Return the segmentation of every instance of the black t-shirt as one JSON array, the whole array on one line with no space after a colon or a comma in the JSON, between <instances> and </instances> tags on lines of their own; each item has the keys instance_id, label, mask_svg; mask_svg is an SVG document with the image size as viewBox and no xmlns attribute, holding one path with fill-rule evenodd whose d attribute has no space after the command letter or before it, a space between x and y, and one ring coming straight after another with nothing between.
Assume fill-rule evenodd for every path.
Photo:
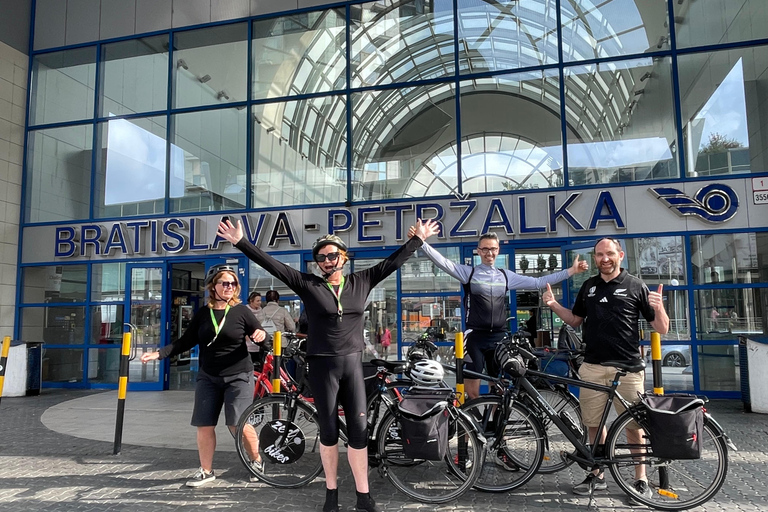
<instances>
[{"instance_id":1,"label":"black t-shirt","mask_svg":"<svg viewBox=\"0 0 768 512\"><path fill-rule=\"evenodd\" d=\"M340 299L343 311L340 322L335 296L324 279L313 274L299 272L274 258L245 239L241 239L236 245L249 259L253 260L296 292L304 304L308 322L308 343L307 352L309 356L346 355L364 350L363 330L365 303L371 289L402 265L422 244L420 237L413 237L387 258L374 266L346 276Z\"/></svg>"},{"instance_id":2,"label":"black t-shirt","mask_svg":"<svg viewBox=\"0 0 768 512\"><path fill-rule=\"evenodd\" d=\"M581 287L572 310L573 314L584 319L583 328L583 338L585 345L585 362L596 364L607 361L629 362L639 357L639 319L641 314L649 323L655 319L655 312L649 303L647 286L638 278L628 274L623 268L616 278L607 282L599 275L588 279Z\"/></svg>"},{"instance_id":3,"label":"black t-shirt","mask_svg":"<svg viewBox=\"0 0 768 512\"><path fill-rule=\"evenodd\" d=\"M160 349L160 357L164 358L181 353L190 349L196 345L200 345L199 362L204 372L213 376L224 376L253 371L253 366L247 350L246 337L252 334L256 329L261 329L261 325L251 310L242 303L230 308L226 314L226 318L217 338L209 345L216 335L214 325L210 315L211 310L208 306L202 307L197 311L183 335L173 343ZM218 325L225 316L225 310L212 310Z\"/></svg>"}]
</instances>

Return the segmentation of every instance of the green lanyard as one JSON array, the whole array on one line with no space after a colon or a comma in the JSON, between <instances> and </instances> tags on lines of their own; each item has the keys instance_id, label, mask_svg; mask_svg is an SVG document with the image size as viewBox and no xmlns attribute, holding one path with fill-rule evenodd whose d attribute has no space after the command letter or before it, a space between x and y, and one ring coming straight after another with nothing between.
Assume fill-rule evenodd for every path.
<instances>
[{"instance_id":1,"label":"green lanyard","mask_svg":"<svg viewBox=\"0 0 768 512\"><path fill-rule=\"evenodd\" d=\"M337 307L338 322L341 322L343 313L343 307L341 303L340 299L343 289L345 281L344 275L343 277L342 275L338 290L338 292L334 289L332 285L326 281L326 285L328 286L332 293L336 301Z\"/></svg>"},{"instance_id":2,"label":"green lanyard","mask_svg":"<svg viewBox=\"0 0 768 512\"><path fill-rule=\"evenodd\" d=\"M213 314L213 309L209 309L209 311L215 331L215 335L213 339L209 342L207 346L209 346L214 343L218 336L225 322L227 314L231 306L228 303L224 311L224 315L220 323L217 324L214 313Z\"/></svg>"}]
</instances>

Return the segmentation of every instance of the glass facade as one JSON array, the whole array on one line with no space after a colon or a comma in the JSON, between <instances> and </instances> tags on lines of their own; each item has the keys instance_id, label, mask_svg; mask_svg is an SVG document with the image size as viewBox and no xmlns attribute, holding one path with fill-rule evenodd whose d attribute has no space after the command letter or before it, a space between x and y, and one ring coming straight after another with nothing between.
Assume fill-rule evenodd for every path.
<instances>
[{"instance_id":1,"label":"glass facade","mask_svg":"<svg viewBox=\"0 0 768 512\"><path fill-rule=\"evenodd\" d=\"M456 211L506 235L499 263L528 275L547 273L568 265L564 258L578 242L590 245L598 233L615 234L603 224L591 233L570 222L567 198L595 190L612 190L617 197L633 186L669 186L693 195L700 181L723 178L739 185L749 217L719 233L702 223L670 232L650 211L643 236L614 222L625 251L625 266L654 289L662 284L672 329L663 338L671 389L732 393L738 389L738 359L733 349L739 335L764 337L768 311L768 230L762 206L750 200L749 176L766 176L768 102L764 102L768 25L762 0L744 0L742 10L729 9L727 0L672 2L665 0L503 0L491 3L468 0L379 0L155 33L32 53L21 228L77 223L136 222L135 231L160 229L153 219L215 212L272 216L266 222L289 209L374 207L398 201L459 201ZM165 336L161 327L172 311L158 312L158 294L131 302L128 266L149 258L136 241L136 255L127 250L126 261L21 264L18 318L20 339L46 340L46 382L114 385L116 352L124 319L144 322L146 351ZM378 327L393 326L393 342L400 347L437 322L451 341L462 327L461 286L419 253L373 292L366 310L368 339L375 348ZM449 229L434 244L454 263L472 263L475 230ZM541 326L558 330L558 319L545 315L534 290L511 296L511 313L540 309ZM520 206L508 227L504 212L460 210L467 195ZM291 301L293 292L252 264L244 272L251 291L275 289ZM396 244L387 239L387 247L353 247L355 271L382 260ZM279 246L282 261L306 271L309 247ZM550 193L550 204L528 205L536 226L523 233L525 194ZM554 289L568 303L585 276ZM159 286L171 286L161 278L171 260L151 260ZM161 365L138 380L155 381ZM301 229L318 229L308 214ZM134 317L135 311L153 311L152 319ZM198 264L221 254L196 254ZM620 206L630 206L635 198L625 193Z\"/></svg>"}]
</instances>

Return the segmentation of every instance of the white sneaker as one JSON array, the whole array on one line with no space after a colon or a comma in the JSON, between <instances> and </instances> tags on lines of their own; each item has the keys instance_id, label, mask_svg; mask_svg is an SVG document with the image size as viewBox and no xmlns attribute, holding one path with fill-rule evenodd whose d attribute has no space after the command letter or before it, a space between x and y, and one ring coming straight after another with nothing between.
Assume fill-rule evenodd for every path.
<instances>
[{"instance_id":1,"label":"white sneaker","mask_svg":"<svg viewBox=\"0 0 768 512\"><path fill-rule=\"evenodd\" d=\"M263 459L259 461L253 460L251 462L251 468L260 474L264 474L265 470L265 467ZM255 475L250 475L249 481L253 483L260 481L259 477Z\"/></svg>"}]
</instances>

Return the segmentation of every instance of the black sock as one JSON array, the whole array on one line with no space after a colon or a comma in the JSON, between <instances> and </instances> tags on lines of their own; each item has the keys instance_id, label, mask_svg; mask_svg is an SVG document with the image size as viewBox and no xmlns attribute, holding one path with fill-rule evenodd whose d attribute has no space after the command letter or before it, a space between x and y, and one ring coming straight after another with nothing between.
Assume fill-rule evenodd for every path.
<instances>
[{"instance_id":1,"label":"black sock","mask_svg":"<svg viewBox=\"0 0 768 512\"><path fill-rule=\"evenodd\" d=\"M338 489L330 489L326 488L326 494L325 503L323 508L323 512L339 512L338 501Z\"/></svg>"},{"instance_id":2,"label":"black sock","mask_svg":"<svg viewBox=\"0 0 768 512\"><path fill-rule=\"evenodd\" d=\"M368 512L379 512L380 510L373 499L370 495L370 493L361 493L356 491L357 497L357 504L356 506L357 510L360 510Z\"/></svg>"}]
</instances>

